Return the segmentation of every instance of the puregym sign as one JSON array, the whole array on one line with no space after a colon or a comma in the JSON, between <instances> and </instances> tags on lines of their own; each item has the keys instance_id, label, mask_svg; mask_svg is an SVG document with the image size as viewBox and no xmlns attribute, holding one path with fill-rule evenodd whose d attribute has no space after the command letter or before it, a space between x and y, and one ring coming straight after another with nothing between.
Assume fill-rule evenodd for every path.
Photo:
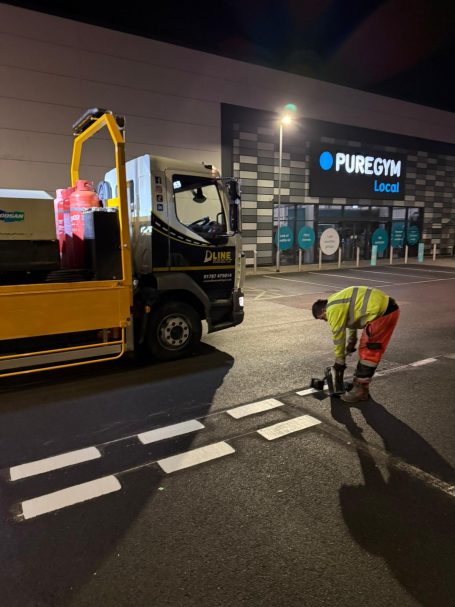
<instances>
[{"instance_id":1,"label":"puregym sign","mask_svg":"<svg viewBox=\"0 0 455 607\"><path fill-rule=\"evenodd\" d=\"M318 146L312 146L310 168L310 195L324 197L363 198L396 199L404 199L405 157L400 155L367 150L360 148L341 148L337 146Z\"/></svg>"}]
</instances>

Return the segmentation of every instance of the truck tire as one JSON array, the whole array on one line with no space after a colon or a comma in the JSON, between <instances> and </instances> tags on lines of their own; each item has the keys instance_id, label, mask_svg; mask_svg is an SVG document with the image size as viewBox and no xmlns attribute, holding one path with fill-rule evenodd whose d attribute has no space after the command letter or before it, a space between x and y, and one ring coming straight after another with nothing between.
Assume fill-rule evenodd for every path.
<instances>
[{"instance_id":1,"label":"truck tire","mask_svg":"<svg viewBox=\"0 0 455 607\"><path fill-rule=\"evenodd\" d=\"M169 302L164 304L153 313L148 326L147 341L148 350L154 358L163 361L172 361L187 356L196 348L200 341L202 332L201 319L195 309L189 304L182 302Z\"/></svg>"}]
</instances>

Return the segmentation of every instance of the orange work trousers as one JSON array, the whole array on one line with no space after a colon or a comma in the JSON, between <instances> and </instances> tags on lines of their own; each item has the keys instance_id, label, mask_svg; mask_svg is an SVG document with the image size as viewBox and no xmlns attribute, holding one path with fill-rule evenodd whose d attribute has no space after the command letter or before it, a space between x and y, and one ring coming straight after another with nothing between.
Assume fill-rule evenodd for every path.
<instances>
[{"instance_id":1,"label":"orange work trousers","mask_svg":"<svg viewBox=\"0 0 455 607\"><path fill-rule=\"evenodd\" d=\"M364 362L367 366L374 367L378 365L386 349L399 318L400 310L398 309L385 316L380 317L369 323L364 328L360 339L359 350L359 354L360 362Z\"/></svg>"}]
</instances>

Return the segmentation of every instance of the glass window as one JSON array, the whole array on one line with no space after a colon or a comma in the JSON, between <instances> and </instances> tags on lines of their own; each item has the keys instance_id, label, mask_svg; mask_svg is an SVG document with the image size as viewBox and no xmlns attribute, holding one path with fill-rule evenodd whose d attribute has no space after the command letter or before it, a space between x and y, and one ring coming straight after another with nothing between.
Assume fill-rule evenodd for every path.
<instances>
[{"instance_id":1,"label":"glass window","mask_svg":"<svg viewBox=\"0 0 455 607\"><path fill-rule=\"evenodd\" d=\"M335 217L340 218L342 211L342 205L324 205L320 204L322 205L318 205L318 214L320 219L330 217Z\"/></svg>"},{"instance_id":2,"label":"glass window","mask_svg":"<svg viewBox=\"0 0 455 607\"><path fill-rule=\"evenodd\" d=\"M184 225L193 231L208 238L227 232L226 225L226 220L221 197L216 180L208 178L188 175L173 175L173 187L177 219Z\"/></svg>"},{"instance_id":3,"label":"glass window","mask_svg":"<svg viewBox=\"0 0 455 607\"><path fill-rule=\"evenodd\" d=\"M405 220L406 216L406 208L393 208L393 220Z\"/></svg>"},{"instance_id":4,"label":"glass window","mask_svg":"<svg viewBox=\"0 0 455 607\"><path fill-rule=\"evenodd\" d=\"M128 180L127 183L127 199L130 209L131 212L134 212L135 203L134 190L134 181L132 180Z\"/></svg>"},{"instance_id":5,"label":"glass window","mask_svg":"<svg viewBox=\"0 0 455 607\"><path fill-rule=\"evenodd\" d=\"M421 209L419 208L408 208L408 226L415 225L419 227L420 227L420 221Z\"/></svg>"}]
</instances>

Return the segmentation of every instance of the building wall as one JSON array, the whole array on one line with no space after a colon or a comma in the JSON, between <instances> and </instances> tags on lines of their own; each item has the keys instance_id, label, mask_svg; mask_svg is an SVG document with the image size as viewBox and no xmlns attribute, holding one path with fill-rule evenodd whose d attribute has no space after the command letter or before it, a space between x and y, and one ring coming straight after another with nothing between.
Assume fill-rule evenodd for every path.
<instances>
[{"instance_id":1,"label":"building wall","mask_svg":"<svg viewBox=\"0 0 455 607\"><path fill-rule=\"evenodd\" d=\"M1 4L0 9L0 186L4 188L23 188L44 189L50 192L68 183L72 140L71 125L88 107L105 107L127 117L127 159L146 153L221 164L221 103L277 112L290 100L297 105L306 119L325 121L455 144L455 114L432 109L184 48ZM101 138L88 147L83 166L84 177L98 179L112 166L111 148L106 139Z\"/></svg>"},{"instance_id":2,"label":"building wall","mask_svg":"<svg viewBox=\"0 0 455 607\"><path fill-rule=\"evenodd\" d=\"M423 228L423 240L427 254L435 243L438 253L451 253L455 244L455 146L438 142L328 122L305 119L284 130L281 178L281 203L289 204L361 205L422 208L424 217ZM256 251L258 265L269 265L275 263L273 251L273 206L278 202L279 170L279 142L278 131L272 114L235 106L223 107L223 171L241 179L244 247L248 258ZM361 146L378 152L403 154L406 158L405 200L385 200L354 197L350 198L325 198L310 196L310 147L312 143L321 143L352 147L353 151Z\"/></svg>"}]
</instances>

